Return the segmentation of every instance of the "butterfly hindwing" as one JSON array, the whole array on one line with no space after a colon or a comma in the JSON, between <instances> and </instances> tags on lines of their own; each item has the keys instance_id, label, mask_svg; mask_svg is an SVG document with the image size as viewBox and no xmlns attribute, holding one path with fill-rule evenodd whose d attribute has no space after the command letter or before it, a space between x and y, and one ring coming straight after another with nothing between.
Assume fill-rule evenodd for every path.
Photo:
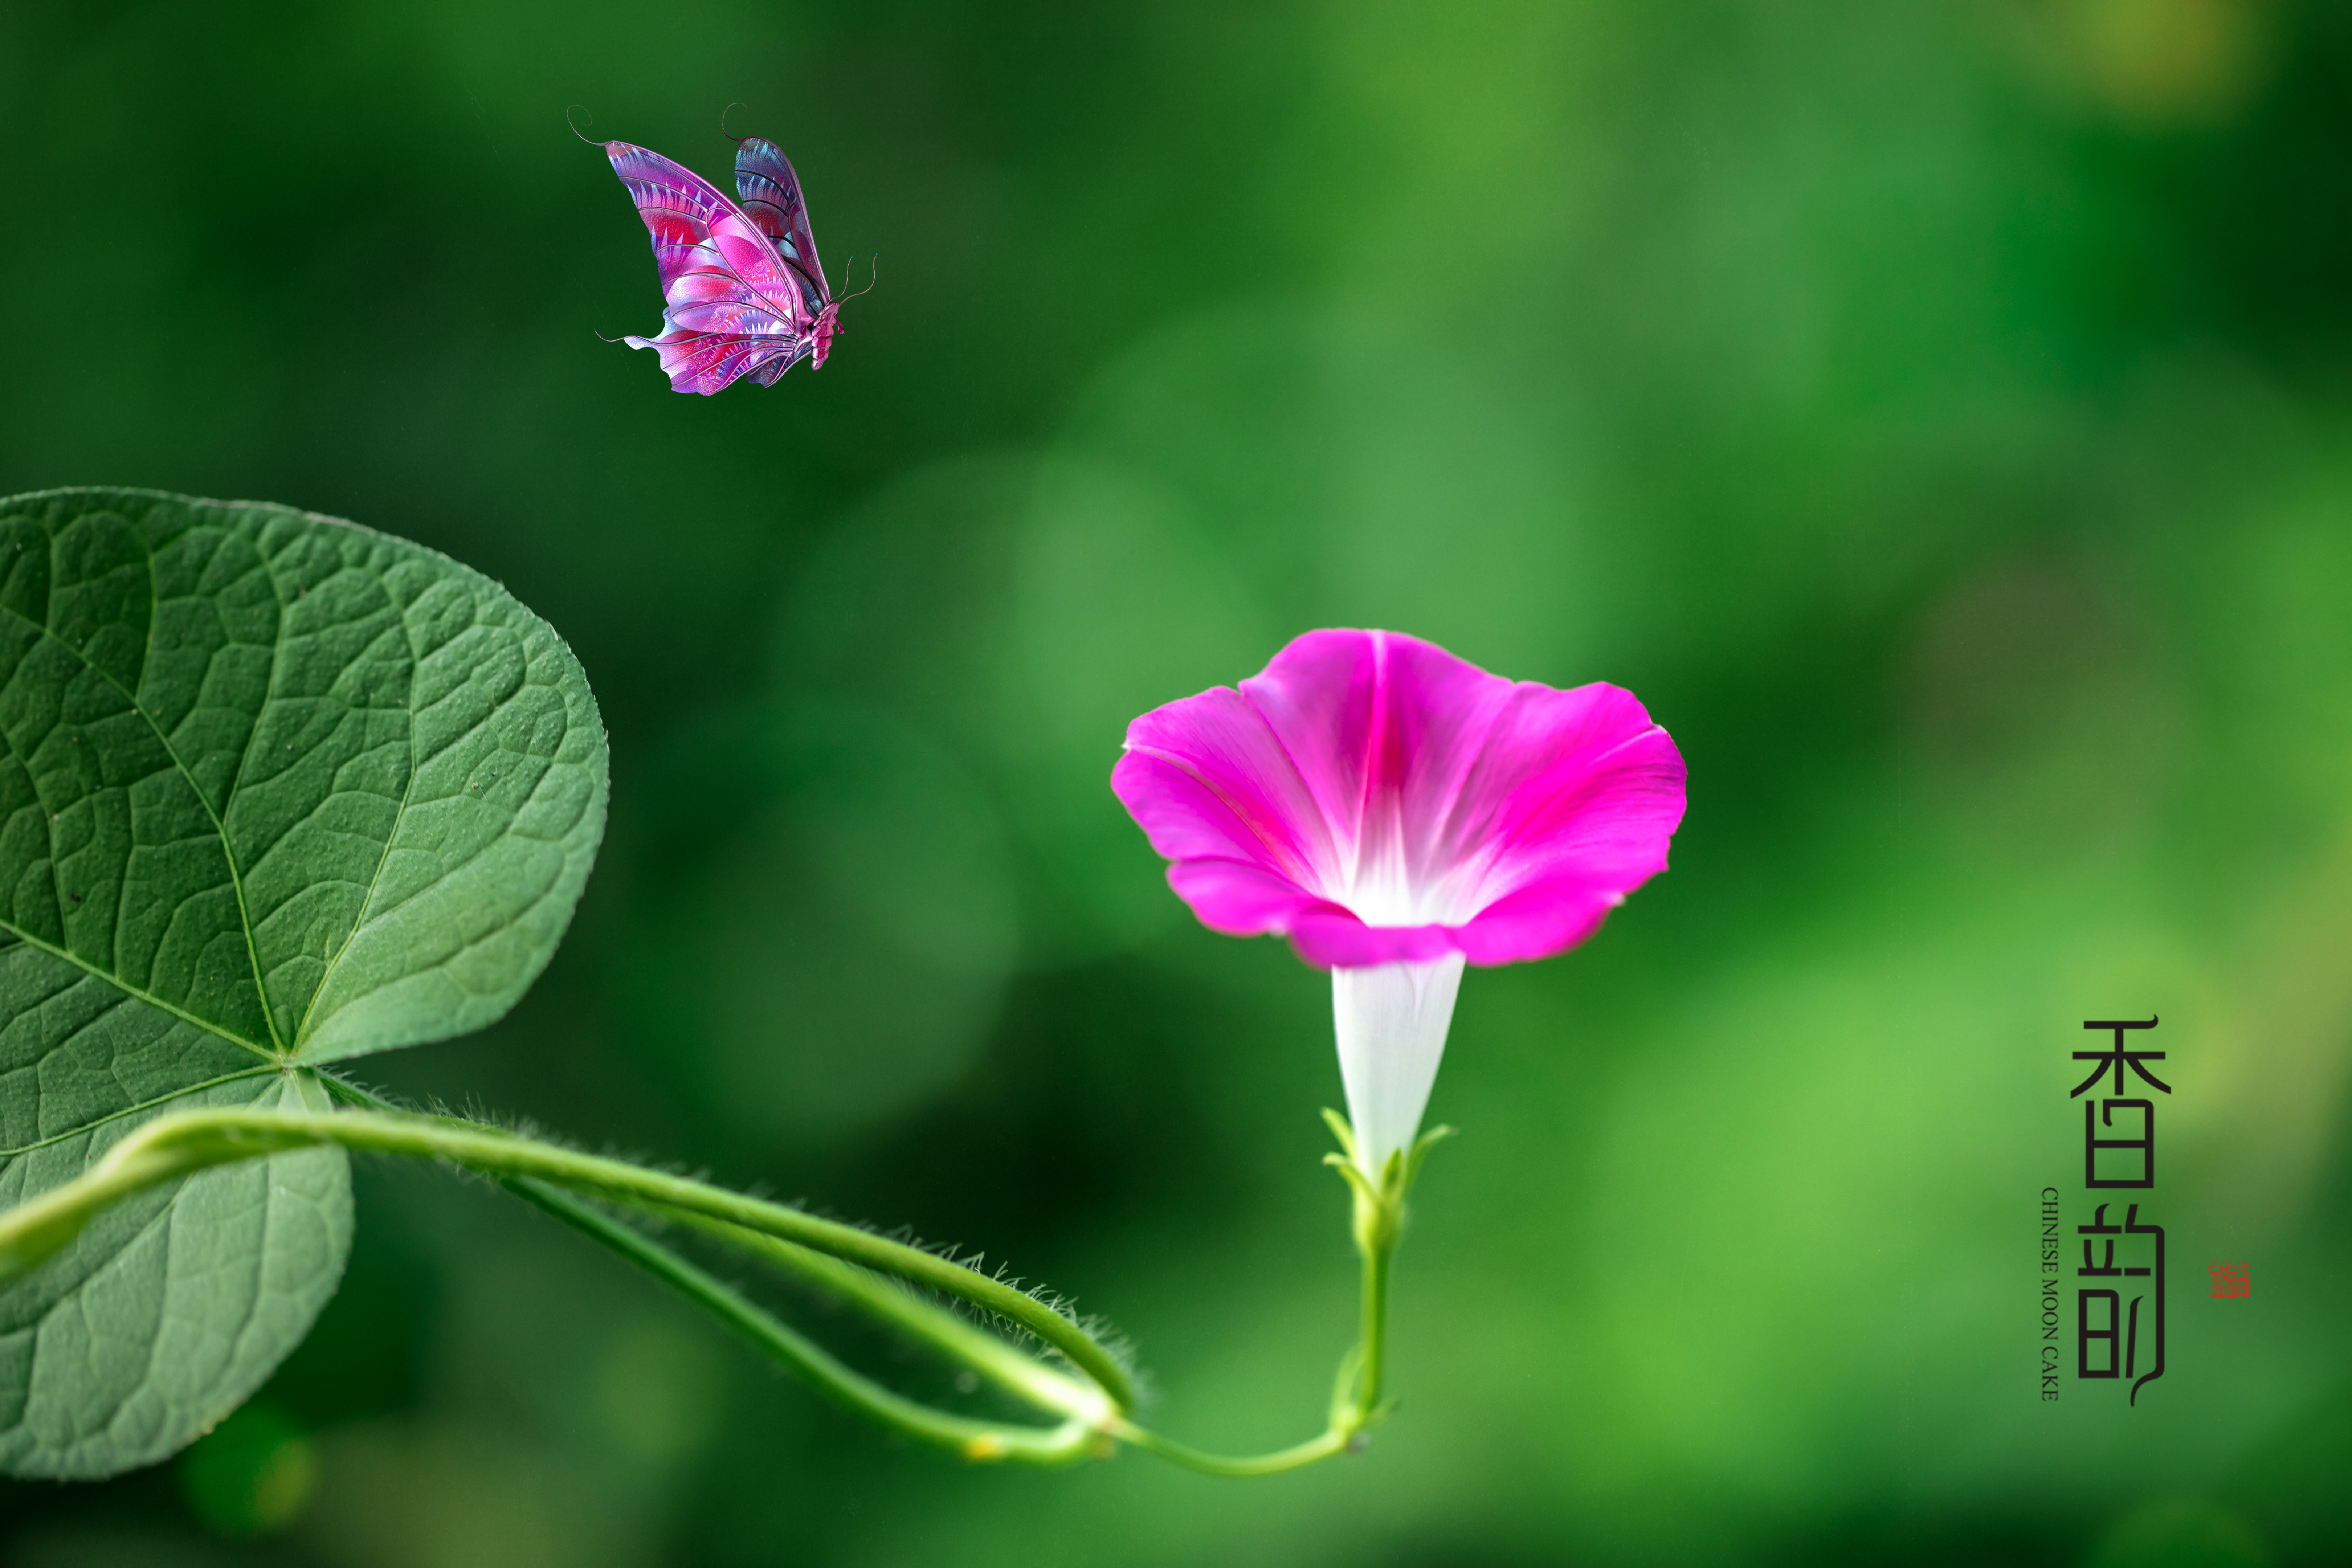
<instances>
[{"instance_id":1,"label":"butterfly hindwing","mask_svg":"<svg viewBox=\"0 0 2352 1568\"><path fill-rule=\"evenodd\" d=\"M688 169L643 147L614 141L605 144L607 154L650 233L666 303L664 330L658 338L625 337L631 347L654 347L675 390L709 395L746 373L769 384L808 352L816 312L807 298L805 281L755 220L722 193Z\"/></svg>"},{"instance_id":2,"label":"butterfly hindwing","mask_svg":"<svg viewBox=\"0 0 2352 1568\"><path fill-rule=\"evenodd\" d=\"M821 309L832 297L815 247L799 181L790 162L777 144L761 137L742 138L736 162L736 179L742 209L788 262L796 267L815 288L812 309Z\"/></svg>"},{"instance_id":3,"label":"butterfly hindwing","mask_svg":"<svg viewBox=\"0 0 2352 1568\"><path fill-rule=\"evenodd\" d=\"M762 385L774 385L789 369L808 360L812 351L804 345L795 355L789 357L778 355L748 373L756 383Z\"/></svg>"}]
</instances>

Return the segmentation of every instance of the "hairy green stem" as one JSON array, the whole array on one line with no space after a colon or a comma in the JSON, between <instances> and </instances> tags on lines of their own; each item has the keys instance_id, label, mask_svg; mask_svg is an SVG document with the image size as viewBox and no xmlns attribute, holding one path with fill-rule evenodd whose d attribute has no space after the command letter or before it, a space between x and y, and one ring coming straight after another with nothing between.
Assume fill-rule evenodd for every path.
<instances>
[{"instance_id":1,"label":"hairy green stem","mask_svg":"<svg viewBox=\"0 0 2352 1568\"><path fill-rule=\"evenodd\" d=\"M705 1184L454 1119L399 1111L362 1089L331 1079L339 1095L379 1108L325 1114L221 1109L174 1113L146 1122L77 1178L0 1214L0 1288L68 1244L97 1212L142 1189L216 1165L319 1144L440 1160L488 1177L675 1288L845 1407L906 1435L975 1459L1060 1464L1108 1450L1108 1438L1126 1442L1186 1468L1228 1478L1281 1474L1349 1451L1389 1413L1383 1402L1388 1286L1407 1193L1429 1148L1451 1129L1435 1129L1373 1180L1357 1167L1351 1129L1327 1112L1346 1152L1328 1157L1353 1191L1353 1231L1363 1266L1360 1340L1340 1364L1326 1431L1311 1440L1265 1455L1233 1458L1194 1449L1131 1422L1136 1393L1125 1370L1085 1331L1025 1293L919 1248ZM793 1273L935 1349L1063 1422L1052 1429L985 1422L925 1406L863 1376L662 1243L573 1195L576 1189L680 1223ZM1069 1376L908 1289L901 1279L949 1293L1033 1331L1088 1381Z\"/></svg>"},{"instance_id":2,"label":"hairy green stem","mask_svg":"<svg viewBox=\"0 0 2352 1568\"><path fill-rule=\"evenodd\" d=\"M1085 1423L1101 1424L1110 1414L1101 1392L1045 1365L996 1336L912 1293L898 1280L787 1240L677 1209L670 1217L771 1262L888 1323L1035 1406Z\"/></svg>"},{"instance_id":3,"label":"hairy green stem","mask_svg":"<svg viewBox=\"0 0 2352 1568\"><path fill-rule=\"evenodd\" d=\"M322 1114L221 1109L177 1112L148 1122L114 1147L84 1176L43 1194L0 1220L0 1282L23 1269L10 1268L11 1220L42 1230L51 1215L79 1211L80 1219L141 1186L212 1165L319 1143L444 1161L489 1177L533 1177L631 1204L700 1215L874 1268L968 1301L1032 1331L1098 1384L1118 1408L1133 1409L1138 1397L1129 1374L1099 1342L1051 1307L1012 1286L929 1252L856 1227L677 1175L543 1142L452 1118L366 1110ZM80 1225L78 1219L54 1244L61 1246Z\"/></svg>"},{"instance_id":4,"label":"hairy green stem","mask_svg":"<svg viewBox=\"0 0 2352 1568\"><path fill-rule=\"evenodd\" d=\"M739 1250L748 1251L854 1303L1041 1409L1061 1415L1099 1419L1102 1398L1094 1390L876 1272L772 1236L683 1209L647 1203L645 1210L703 1232ZM871 1385L767 1314L720 1286L721 1296L710 1297L695 1282L709 1279L659 1241L536 1178L501 1177L499 1184L608 1247L705 1306L793 1368L804 1367L812 1355L859 1384ZM396 1116L412 1114L365 1088L340 1079L329 1079L330 1089L345 1101ZM1022 1443L998 1454L990 1432L967 1436L977 1447L968 1458L1028 1457ZM835 1373L810 1372L811 1380L831 1388ZM796 1347L784 1353L772 1351L780 1335ZM740 1314L747 1309L762 1320L757 1327L748 1326Z\"/></svg>"},{"instance_id":5,"label":"hairy green stem","mask_svg":"<svg viewBox=\"0 0 2352 1568\"><path fill-rule=\"evenodd\" d=\"M500 1184L509 1191L622 1255L736 1330L763 1352L851 1412L906 1435L977 1461L1002 1460L1055 1466L1085 1458L1102 1439L1087 1421L1073 1417L1052 1430L987 1423L945 1413L906 1398L858 1373L733 1289L634 1227L556 1187L531 1178L506 1178ZM1006 1357L1018 1359L1042 1377L1078 1386L926 1302L898 1291L900 1307L911 1306L943 1320ZM773 1238L739 1230L737 1236L798 1253L801 1257L896 1290L877 1276ZM1013 1391L1035 1399L1029 1387Z\"/></svg>"}]
</instances>

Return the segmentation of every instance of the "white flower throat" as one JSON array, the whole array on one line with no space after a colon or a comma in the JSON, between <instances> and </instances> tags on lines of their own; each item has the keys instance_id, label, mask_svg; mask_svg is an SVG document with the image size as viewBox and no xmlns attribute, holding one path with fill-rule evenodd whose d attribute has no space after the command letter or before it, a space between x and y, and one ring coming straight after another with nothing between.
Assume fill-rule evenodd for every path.
<instances>
[{"instance_id":1,"label":"white flower throat","mask_svg":"<svg viewBox=\"0 0 2352 1568\"><path fill-rule=\"evenodd\" d=\"M1479 867L1473 864L1436 865L1425 846L1417 854L1409 850L1398 810L1393 805L1368 815L1344 878L1334 890L1339 902L1369 926L1394 926L1462 923L1478 913Z\"/></svg>"}]
</instances>

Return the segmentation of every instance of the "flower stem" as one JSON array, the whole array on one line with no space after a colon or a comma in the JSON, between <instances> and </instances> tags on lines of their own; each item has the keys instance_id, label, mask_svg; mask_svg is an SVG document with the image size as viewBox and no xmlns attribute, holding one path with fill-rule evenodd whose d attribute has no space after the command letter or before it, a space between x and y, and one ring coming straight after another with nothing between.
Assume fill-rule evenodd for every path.
<instances>
[{"instance_id":1,"label":"flower stem","mask_svg":"<svg viewBox=\"0 0 2352 1568\"><path fill-rule=\"evenodd\" d=\"M1386 1321L1391 1268L1397 1241L1392 1229L1383 1241L1362 1247L1361 1333L1353 1410L1359 1424L1369 1423L1380 1410L1385 1373Z\"/></svg>"},{"instance_id":2,"label":"flower stem","mask_svg":"<svg viewBox=\"0 0 2352 1568\"><path fill-rule=\"evenodd\" d=\"M1377 1184L1359 1169L1354 1132L1342 1117L1325 1112L1343 1151L1326 1159L1349 1184L1354 1198L1353 1232L1362 1266L1360 1336L1338 1370L1328 1427L1318 1437L1260 1457L1226 1457L1192 1448L1120 1418L1105 1427L1113 1436L1185 1468L1226 1478L1265 1476L1299 1468L1360 1447L1365 1433L1386 1418L1391 1407L1383 1402L1389 1289L1392 1261L1402 1235L1404 1200L1430 1148L1454 1132L1450 1127L1434 1128L1408 1150L1392 1154Z\"/></svg>"},{"instance_id":3,"label":"flower stem","mask_svg":"<svg viewBox=\"0 0 2352 1568\"><path fill-rule=\"evenodd\" d=\"M1314 1438L1286 1449L1252 1457L1224 1457L1196 1449L1122 1420L1114 1422L1107 1430L1120 1440L1184 1468L1213 1476L1244 1479L1268 1476L1301 1468L1348 1451L1353 1436L1334 1426Z\"/></svg>"}]
</instances>

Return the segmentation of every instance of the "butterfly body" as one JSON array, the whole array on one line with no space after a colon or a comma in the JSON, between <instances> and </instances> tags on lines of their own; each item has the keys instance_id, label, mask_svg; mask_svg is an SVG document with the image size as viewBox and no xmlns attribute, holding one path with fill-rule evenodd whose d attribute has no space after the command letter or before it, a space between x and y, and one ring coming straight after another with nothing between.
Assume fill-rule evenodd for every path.
<instances>
[{"instance_id":1,"label":"butterfly body","mask_svg":"<svg viewBox=\"0 0 2352 1568\"><path fill-rule=\"evenodd\" d=\"M664 329L657 337L624 336L629 347L655 349L675 391L709 395L743 375L770 385L802 361L821 368L838 331L839 307L824 277L796 175L780 148L761 138L742 138L735 169L740 204L687 168L650 150L617 141L602 143L649 231L666 302Z\"/></svg>"},{"instance_id":2,"label":"butterfly body","mask_svg":"<svg viewBox=\"0 0 2352 1568\"><path fill-rule=\"evenodd\" d=\"M839 302L829 302L821 310L812 329L811 369L821 368L829 353L833 340L838 330Z\"/></svg>"}]
</instances>

